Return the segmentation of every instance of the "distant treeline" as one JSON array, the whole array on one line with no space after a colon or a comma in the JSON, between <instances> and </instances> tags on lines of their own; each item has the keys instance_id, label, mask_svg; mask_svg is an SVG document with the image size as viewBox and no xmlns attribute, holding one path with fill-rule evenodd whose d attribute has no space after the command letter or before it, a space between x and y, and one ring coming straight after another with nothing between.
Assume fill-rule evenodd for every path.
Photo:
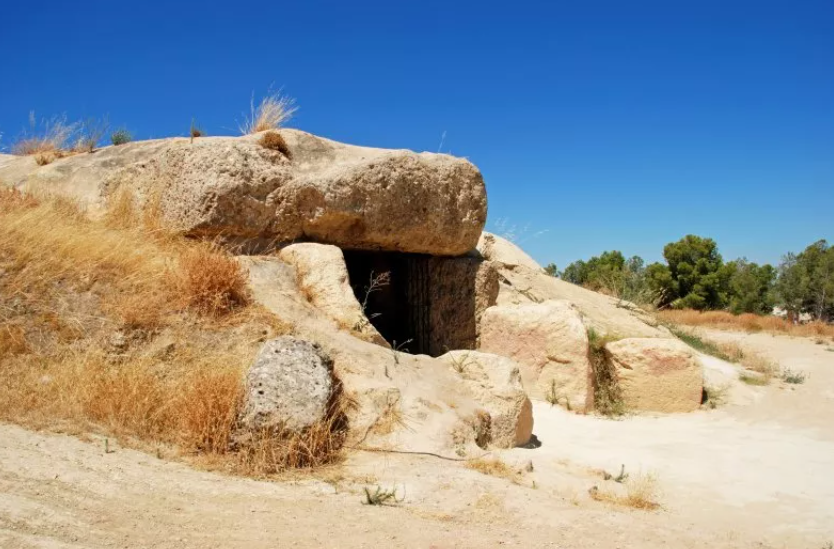
<instances>
[{"instance_id":1,"label":"distant treeline","mask_svg":"<svg viewBox=\"0 0 834 549\"><path fill-rule=\"evenodd\" d=\"M560 272L553 263L545 267L548 273L568 281L636 303L654 305L660 308L688 308L700 310L727 310L736 314L747 313L768 314L777 306L783 309L791 319L805 312L816 319L827 321L834 319L834 246L829 246L825 240L817 241L798 254L787 253L777 267L767 264L760 265L742 258L724 263L714 240L689 234L678 241L667 244L662 252L666 263L655 262L647 266L639 255L626 259L619 250L607 251L586 261L576 261Z\"/></svg>"}]
</instances>

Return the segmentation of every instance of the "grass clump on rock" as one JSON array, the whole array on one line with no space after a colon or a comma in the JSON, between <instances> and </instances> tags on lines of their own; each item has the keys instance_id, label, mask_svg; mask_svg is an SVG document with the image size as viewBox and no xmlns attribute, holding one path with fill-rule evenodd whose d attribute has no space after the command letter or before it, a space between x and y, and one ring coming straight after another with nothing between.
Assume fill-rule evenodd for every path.
<instances>
[{"instance_id":1,"label":"grass clump on rock","mask_svg":"<svg viewBox=\"0 0 834 549\"><path fill-rule=\"evenodd\" d=\"M619 416L627 413L618 381L616 371L605 348L606 344L614 339L599 335L592 327L588 329L589 350L589 356L593 373L594 389L594 407L600 413L607 416Z\"/></svg>"},{"instance_id":2,"label":"grass clump on rock","mask_svg":"<svg viewBox=\"0 0 834 549\"><path fill-rule=\"evenodd\" d=\"M268 131L259 139L259 144L265 148L277 151L283 154L285 157L290 158L291 154L288 146L282 135L276 131Z\"/></svg>"}]
</instances>

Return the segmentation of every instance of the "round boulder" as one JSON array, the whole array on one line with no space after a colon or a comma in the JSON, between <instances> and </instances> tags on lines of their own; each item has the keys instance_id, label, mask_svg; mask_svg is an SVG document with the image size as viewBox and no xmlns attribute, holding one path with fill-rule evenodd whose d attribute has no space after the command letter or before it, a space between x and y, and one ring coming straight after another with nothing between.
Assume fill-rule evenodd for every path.
<instances>
[{"instance_id":1,"label":"round boulder","mask_svg":"<svg viewBox=\"0 0 834 549\"><path fill-rule=\"evenodd\" d=\"M266 342L246 375L246 393L244 406L239 417L239 423L242 429L254 431L273 429L284 429L298 432L310 427L327 416L328 408L335 384L331 359L315 344L287 336L283 336Z\"/></svg>"}]
</instances>

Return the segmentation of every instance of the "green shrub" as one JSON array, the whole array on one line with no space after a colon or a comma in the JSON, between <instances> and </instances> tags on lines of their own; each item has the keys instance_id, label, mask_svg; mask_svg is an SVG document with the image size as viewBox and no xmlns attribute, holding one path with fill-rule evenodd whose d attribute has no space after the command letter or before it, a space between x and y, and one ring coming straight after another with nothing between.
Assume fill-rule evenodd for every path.
<instances>
[{"instance_id":1,"label":"green shrub","mask_svg":"<svg viewBox=\"0 0 834 549\"><path fill-rule=\"evenodd\" d=\"M111 136L111 141L114 146L122 145L132 141L133 139L131 134L127 129L122 128L115 131Z\"/></svg>"}]
</instances>

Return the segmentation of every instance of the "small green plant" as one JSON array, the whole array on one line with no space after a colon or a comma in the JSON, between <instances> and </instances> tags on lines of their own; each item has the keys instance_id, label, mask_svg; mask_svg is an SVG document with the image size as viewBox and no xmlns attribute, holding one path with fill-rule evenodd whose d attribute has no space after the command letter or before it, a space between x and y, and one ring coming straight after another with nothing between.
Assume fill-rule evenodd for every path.
<instances>
[{"instance_id":1,"label":"small green plant","mask_svg":"<svg viewBox=\"0 0 834 549\"><path fill-rule=\"evenodd\" d=\"M603 476L604 480L613 480L618 483L622 483L629 478L629 474L625 472L625 467L622 463L620 473L615 477L607 472L603 472Z\"/></svg>"},{"instance_id":2,"label":"small green plant","mask_svg":"<svg viewBox=\"0 0 834 549\"><path fill-rule=\"evenodd\" d=\"M805 382L807 377L806 373L799 371L794 371L788 368L781 371L780 377L783 381L790 384L801 384Z\"/></svg>"},{"instance_id":3,"label":"small green plant","mask_svg":"<svg viewBox=\"0 0 834 549\"><path fill-rule=\"evenodd\" d=\"M400 503L404 500L404 495L401 499L397 497L397 491L396 487L389 490L384 490L378 485L373 493L369 488L364 487L365 499L362 504L376 506L392 505Z\"/></svg>"},{"instance_id":4,"label":"small green plant","mask_svg":"<svg viewBox=\"0 0 834 549\"><path fill-rule=\"evenodd\" d=\"M754 375L743 373L739 377L740 381L748 385L755 386L765 386L769 384L769 380L767 376L761 375Z\"/></svg>"},{"instance_id":5,"label":"small green plant","mask_svg":"<svg viewBox=\"0 0 834 549\"><path fill-rule=\"evenodd\" d=\"M463 374L465 370L470 358L470 354L467 352L463 353L457 354L452 354L451 357L452 368L459 374Z\"/></svg>"},{"instance_id":6,"label":"small green plant","mask_svg":"<svg viewBox=\"0 0 834 549\"><path fill-rule=\"evenodd\" d=\"M392 352L395 364L399 365L399 353L404 352L408 352L408 350L405 346L412 342L414 339L410 339L398 344L394 339L391 350Z\"/></svg>"},{"instance_id":7,"label":"small green plant","mask_svg":"<svg viewBox=\"0 0 834 549\"><path fill-rule=\"evenodd\" d=\"M115 146L122 145L132 141L132 135L127 129L121 128L115 131L111 136L111 143Z\"/></svg>"}]
</instances>

